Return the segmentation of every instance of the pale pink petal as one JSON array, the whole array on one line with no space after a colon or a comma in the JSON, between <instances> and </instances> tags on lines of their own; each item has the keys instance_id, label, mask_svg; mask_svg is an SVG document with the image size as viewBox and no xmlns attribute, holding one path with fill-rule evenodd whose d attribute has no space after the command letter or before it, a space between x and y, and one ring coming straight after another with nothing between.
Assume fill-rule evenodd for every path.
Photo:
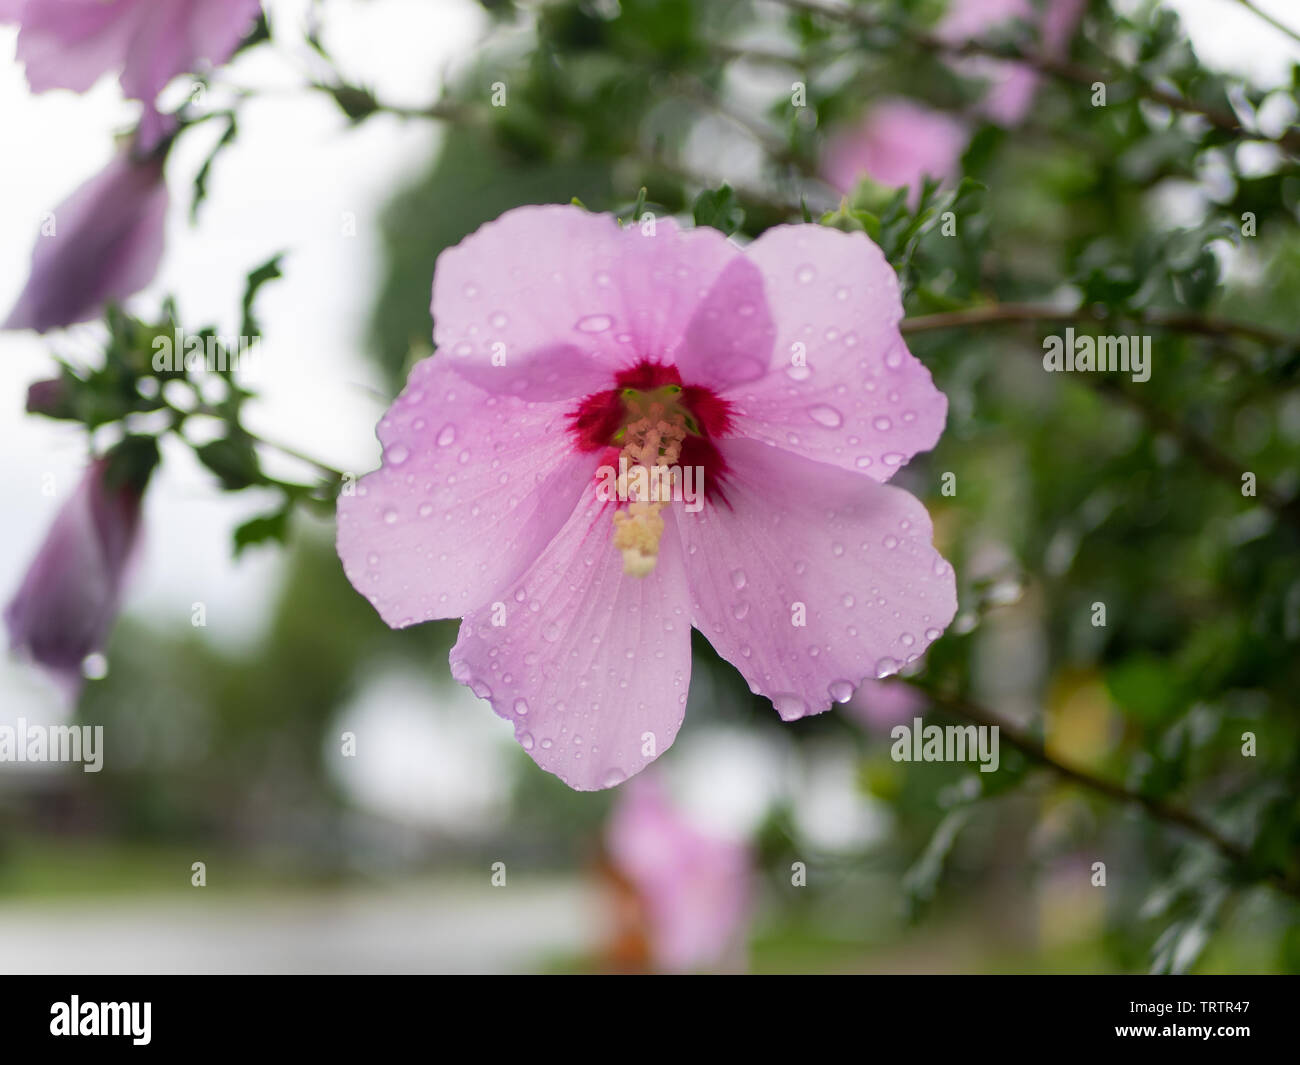
<instances>
[{"instance_id":1,"label":"pale pink petal","mask_svg":"<svg viewBox=\"0 0 1300 1065\"><path fill-rule=\"evenodd\" d=\"M749 257L736 256L714 283L689 322L682 348L675 360L683 380L692 385L704 386L719 390L761 379L771 368L775 330L765 293L762 273Z\"/></svg>"},{"instance_id":2,"label":"pale pink petal","mask_svg":"<svg viewBox=\"0 0 1300 1065\"><path fill-rule=\"evenodd\" d=\"M20 19L24 4L27 0L0 0L0 22L14 22Z\"/></svg>"},{"instance_id":3,"label":"pale pink petal","mask_svg":"<svg viewBox=\"0 0 1300 1065\"><path fill-rule=\"evenodd\" d=\"M82 662L90 654L103 649L118 613L125 577L139 532L142 488L110 484L106 479L107 461L100 458L89 467L71 498L63 505L4 615L12 646L52 673L71 692L80 687Z\"/></svg>"},{"instance_id":4,"label":"pale pink petal","mask_svg":"<svg viewBox=\"0 0 1300 1065\"><path fill-rule=\"evenodd\" d=\"M620 228L613 217L568 205L517 207L484 226L456 246L442 252L436 264L432 304L436 343L457 369L485 389L508 393L543 380L557 354L561 356L548 389L575 397L611 387L614 374L641 361L673 362L694 312L728 262L741 253L719 231L703 228L682 232L671 219Z\"/></svg>"},{"instance_id":5,"label":"pale pink petal","mask_svg":"<svg viewBox=\"0 0 1300 1065\"><path fill-rule=\"evenodd\" d=\"M948 115L905 99L883 101L874 105L857 128L844 131L832 138L825 149L823 175L829 183L844 193L850 193L864 177L882 185L909 188L909 202L914 206L918 201L923 179L928 177L944 181L956 176L969 136L964 124Z\"/></svg>"},{"instance_id":6,"label":"pale pink petal","mask_svg":"<svg viewBox=\"0 0 1300 1065\"><path fill-rule=\"evenodd\" d=\"M633 886L647 909L652 954L657 968L678 972L718 966L734 951L751 914L754 891L753 862L747 847L735 841L710 835L695 827L668 799L660 782L648 773L623 788L606 829L606 844L613 865Z\"/></svg>"},{"instance_id":7,"label":"pale pink petal","mask_svg":"<svg viewBox=\"0 0 1300 1065\"><path fill-rule=\"evenodd\" d=\"M1028 0L955 0L935 34L953 45L992 39L1016 19L1037 24L1039 44L1044 54L1058 59L1067 54L1070 41L1088 0L1046 0L1045 7L1037 8ZM989 85L980 107L987 116L1000 125L1011 126L1019 124L1031 109L1040 80L1033 68L1025 64L1003 61L983 56L969 56L957 60L956 68L967 76L988 81Z\"/></svg>"},{"instance_id":8,"label":"pale pink petal","mask_svg":"<svg viewBox=\"0 0 1300 1065\"><path fill-rule=\"evenodd\" d=\"M747 249L747 256L762 270L776 330L777 367L764 380L728 391L737 432L805 456L886 481L915 453L932 448L945 425L947 402L926 368L907 350L897 327L903 313L896 276L877 246L864 235L807 225L770 228Z\"/></svg>"},{"instance_id":9,"label":"pale pink petal","mask_svg":"<svg viewBox=\"0 0 1300 1065\"><path fill-rule=\"evenodd\" d=\"M358 481L353 495L339 495L337 547L347 576L390 626L401 627L429 619L459 617L491 601L499 590L530 566L571 514L584 487L589 484L600 456L574 453L565 426L566 406L489 395L454 373L442 354L417 363L405 389L377 426L384 449L383 467Z\"/></svg>"},{"instance_id":10,"label":"pale pink petal","mask_svg":"<svg viewBox=\"0 0 1300 1065\"><path fill-rule=\"evenodd\" d=\"M144 8L140 0L116 0L107 4L101 0L29 0L22 12L22 22L17 45L17 58L24 64L29 85L34 93L56 88L65 88L80 92L88 90L104 73L121 67Z\"/></svg>"},{"instance_id":11,"label":"pale pink petal","mask_svg":"<svg viewBox=\"0 0 1300 1065\"><path fill-rule=\"evenodd\" d=\"M691 668L689 599L677 533L668 510L657 566L648 577L624 576L621 555L612 547L612 505L597 502L593 491L535 563L512 587L503 589L498 607L489 605L466 616L450 658L453 677L490 702L497 714L514 724L516 738L537 764L579 791L611 787L640 771L671 745L683 719Z\"/></svg>"},{"instance_id":12,"label":"pale pink petal","mask_svg":"<svg viewBox=\"0 0 1300 1065\"><path fill-rule=\"evenodd\" d=\"M712 506L679 516L693 604L693 622L724 658L736 665L754 692L769 697L786 721L822 711L834 701L845 702L864 678L891 674L921 654L949 623L957 610L953 568L933 549L931 521L921 503L904 491L749 440L729 438L721 447L730 467L726 491L730 506Z\"/></svg>"},{"instance_id":13,"label":"pale pink petal","mask_svg":"<svg viewBox=\"0 0 1300 1065\"><path fill-rule=\"evenodd\" d=\"M196 73L206 66L224 63L254 24L260 11L260 0L166 0L151 9L151 17L142 21L131 43L121 77L123 92L130 97L151 101L172 78L183 73Z\"/></svg>"},{"instance_id":14,"label":"pale pink petal","mask_svg":"<svg viewBox=\"0 0 1300 1065\"><path fill-rule=\"evenodd\" d=\"M154 277L163 252L168 193L163 178L163 160L157 156L137 161L124 151L113 158L105 169L78 189L52 212L36 242L28 281L3 328L31 328L41 332L97 317L108 302L120 301L147 285Z\"/></svg>"}]
</instances>

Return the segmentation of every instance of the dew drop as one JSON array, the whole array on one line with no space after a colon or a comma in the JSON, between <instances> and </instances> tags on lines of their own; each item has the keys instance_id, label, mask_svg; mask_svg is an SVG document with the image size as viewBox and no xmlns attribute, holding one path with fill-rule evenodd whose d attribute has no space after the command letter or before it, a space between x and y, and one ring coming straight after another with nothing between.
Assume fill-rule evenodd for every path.
<instances>
[{"instance_id":1,"label":"dew drop","mask_svg":"<svg viewBox=\"0 0 1300 1065\"><path fill-rule=\"evenodd\" d=\"M575 323L575 329L581 332L592 334L602 333L610 329L613 324L613 320L609 315L598 314L585 316Z\"/></svg>"},{"instance_id":2,"label":"dew drop","mask_svg":"<svg viewBox=\"0 0 1300 1065\"><path fill-rule=\"evenodd\" d=\"M853 684L846 680L835 680L829 686L829 693L832 699L837 703L845 703L851 698L854 690Z\"/></svg>"},{"instance_id":3,"label":"dew drop","mask_svg":"<svg viewBox=\"0 0 1300 1065\"><path fill-rule=\"evenodd\" d=\"M806 704L800 696L792 693L778 693L772 699L773 705L782 719L788 721L801 717L807 710Z\"/></svg>"},{"instance_id":4,"label":"dew drop","mask_svg":"<svg viewBox=\"0 0 1300 1065\"><path fill-rule=\"evenodd\" d=\"M742 569L737 569L731 572L731 581L735 590L741 590L746 586L747 580L746 575Z\"/></svg>"},{"instance_id":5,"label":"dew drop","mask_svg":"<svg viewBox=\"0 0 1300 1065\"><path fill-rule=\"evenodd\" d=\"M437 444L444 447L449 446L455 441L456 435L456 430L455 426L451 424L447 424L440 431L436 440Z\"/></svg>"},{"instance_id":6,"label":"dew drop","mask_svg":"<svg viewBox=\"0 0 1300 1065\"><path fill-rule=\"evenodd\" d=\"M816 277L816 269L810 264L804 264L798 268L795 275L798 282L802 284L807 284L812 282Z\"/></svg>"},{"instance_id":7,"label":"dew drop","mask_svg":"<svg viewBox=\"0 0 1300 1065\"><path fill-rule=\"evenodd\" d=\"M833 429L839 428L843 422L843 418L840 412L833 407L823 404L819 404L808 408L808 415L812 420L825 427Z\"/></svg>"},{"instance_id":8,"label":"dew drop","mask_svg":"<svg viewBox=\"0 0 1300 1065\"><path fill-rule=\"evenodd\" d=\"M875 674L878 679L882 679L892 676L897 673L900 668L900 663L894 659L889 657L883 657L875 664Z\"/></svg>"},{"instance_id":9,"label":"dew drop","mask_svg":"<svg viewBox=\"0 0 1300 1065\"><path fill-rule=\"evenodd\" d=\"M521 717L527 715L529 708L525 699L521 698L515 700L514 705L514 712Z\"/></svg>"}]
</instances>

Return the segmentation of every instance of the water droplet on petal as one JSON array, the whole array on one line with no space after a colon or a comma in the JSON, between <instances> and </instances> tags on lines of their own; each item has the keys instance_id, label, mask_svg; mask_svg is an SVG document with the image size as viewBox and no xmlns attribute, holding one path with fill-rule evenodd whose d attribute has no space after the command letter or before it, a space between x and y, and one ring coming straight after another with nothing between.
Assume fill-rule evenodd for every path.
<instances>
[{"instance_id":1,"label":"water droplet on petal","mask_svg":"<svg viewBox=\"0 0 1300 1065\"><path fill-rule=\"evenodd\" d=\"M876 663L875 672L877 679L883 679L892 676L897 673L901 667L899 662L892 658L888 657L883 657Z\"/></svg>"},{"instance_id":2,"label":"water droplet on petal","mask_svg":"<svg viewBox=\"0 0 1300 1065\"><path fill-rule=\"evenodd\" d=\"M802 284L807 284L812 282L816 276L816 269L810 264L804 264L799 267L796 272L796 280Z\"/></svg>"},{"instance_id":3,"label":"water droplet on petal","mask_svg":"<svg viewBox=\"0 0 1300 1065\"><path fill-rule=\"evenodd\" d=\"M575 329L581 332L592 334L602 333L610 329L613 324L613 320L609 315L598 314L585 316L575 323Z\"/></svg>"},{"instance_id":4,"label":"water droplet on petal","mask_svg":"<svg viewBox=\"0 0 1300 1065\"><path fill-rule=\"evenodd\" d=\"M843 422L843 418L840 412L833 407L823 404L819 404L808 408L809 417L822 426L833 429L839 428Z\"/></svg>"},{"instance_id":5,"label":"water droplet on petal","mask_svg":"<svg viewBox=\"0 0 1300 1065\"><path fill-rule=\"evenodd\" d=\"M395 465L399 465L405 462L409 457L409 449L404 445L399 443L394 445L387 449L384 455L385 462Z\"/></svg>"},{"instance_id":6,"label":"water droplet on petal","mask_svg":"<svg viewBox=\"0 0 1300 1065\"><path fill-rule=\"evenodd\" d=\"M518 735L518 741L525 750L532 750L534 746L534 739L530 732L523 732Z\"/></svg>"},{"instance_id":7,"label":"water droplet on petal","mask_svg":"<svg viewBox=\"0 0 1300 1065\"><path fill-rule=\"evenodd\" d=\"M854 691L854 687L852 683L846 680L835 680L829 686L829 693L832 699L837 703L845 703L851 698Z\"/></svg>"},{"instance_id":8,"label":"water droplet on petal","mask_svg":"<svg viewBox=\"0 0 1300 1065\"><path fill-rule=\"evenodd\" d=\"M549 622L543 627L542 634L544 638L549 642L555 642L560 638L561 632L560 626L554 622Z\"/></svg>"},{"instance_id":9,"label":"water droplet on petal","mask_svg":"<svg viewBox=\"0 0 1300 1065\"><path fill-rule=\"evenodd\" d=\"M392 508L386 508L383 513L383 519L385 523L391 525L396 523L398 519L398 514L396 510Z\"/></svg>"},{"instance_id":10,"label":"water droplet on petal","mask_svg":"<svg viewBox=\"0 0 1300 1065\"><path fill-rule=\"evenodd\" d=\"M737 569L731 572L731 581L735 590L741 590L746 586L747 580L746 575L742 569Z\"/></svg>"},{"instance_id":11,"label":"water droplet on petal","mask_svg":"<svg viewBox=\"0 0 1300 1065\"><path fill-rule=\"evenodd\" d=\"M456 435L456 430L455 426L451 424L447 424L441 429L436 440L437 444L444 447L451 445L455 441Z\"/></svg>"},{"instance_id":12,"label":"water droplet on petal","mask_svg":"<svg viewBox=\"0 0 1300 1065\"><path fill-rule=\"evenodd\" d=\"M782 719L788 721L796 719L804 715L807 709L805 701L798 694L788 693L778 693L772 698L773 705Z\"/></svg>"},{"instance_id":13,"label":"water droplet on petal","mask_svg":"<svg viewBox=\"0 0 1300 1065\"><path fill-rule=\"evenodd\" d=\"M520 698L515 700L514 705L514 711L517 715L522 716L527 715L529 708L525 699Z\"/></svg>"}]
</instances>

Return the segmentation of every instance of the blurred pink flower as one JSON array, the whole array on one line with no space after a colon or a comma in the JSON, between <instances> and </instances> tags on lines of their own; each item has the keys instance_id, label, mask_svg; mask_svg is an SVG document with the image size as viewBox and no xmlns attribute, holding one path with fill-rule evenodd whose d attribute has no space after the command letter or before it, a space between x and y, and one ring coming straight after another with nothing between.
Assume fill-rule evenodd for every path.
<instances>
[{"instance_id":1,"label":"blurred pink flower","mask_svg":"<svg viewBox=\"0 0 1300 1065\"><path fill-rule=\"evenodd\" d=\"M843 131L830 140L825 151L822 176L833 186L847 195L865 177L884 186L910 188L909 202L914 205L918 202L922 180L927 176L944 181L955 176L968 139L968 132L962 123L946 114L905 99L893 99L875 104L855 129Z\"/></svg>"},{"instance_id":2,"label":"blurred pink flower","mask_svg":"<svg viewBox=\"0 0 1300 1065\"><path fill-rule=\"evenodd\" d=\"M861 724L869 728L887 731L895 725L909 722L925 708L927 700L917 689L907 683L895 678L879 680L869 678L860 685L852 697L844 706L844 711Z\"/></svg>"},{"instance_id":3,"label":"blurred pink flower","mask_svg":"<svg viewBox=\"0 0 1300 1065\"><path fill-rule=\"evenodd\" d=\"M936 32L940 38L954 45L987 38L999 27L1018 19L1038 26L1040 50L1051 58L1062 58L1068 53L1070 41L1088 0L1046 0L1040 11L1031 0L954 0ZM1029 65L976 56L963 58L958 65L971 76L987 80L990 84L980 108L994 121L1009 127L1023 121L1032 104L1039 80L1038 74Z\"/></svg>"},{"instance_id":4,"label":"blurred pink flower","mask_svg":"<svg viewBox=\"0 0 1300 1065\"><path fill-rule=\"evenodd\" d=\"M87 656L102 650L118 613L125 575L138 538L143 492L157 455L151 441L134 452L132 463L106 457L92 461L70 499L61 508L4 615L12 648L47 669L67 690L76 692L82 680L82 665Z\"/></svg>"},{"instance_id":5,"label":"blurred pink flower","mask_svg":"<svg viewBox=\"0 0 1300 1065\"><path fill-rule=\"evenodd\" d=\"M98 317L108 302L120 301L147 285L155 274L163 252L164 226L168 197L163 175L163 152L156 151L141 159L128 150L121 150L100 173L77 189L45 219L34 249L28 282L2 328L29 328L42 332Z\"/></svg>"},{"instance_id":6,"label":"blurred pink flower","mask_svg":"<svg viewBox=\"0 0 1300 1065\"><path fill-rule=\"evenodd\" d=\"M607 823L606 846L613 868L630 884L643 909L651 963L656 969L677 972L729 966L742 956L744 935L752 910L755 888L751 854L743 844L701 832L669 801L659 780L648 776L637 779L622 793Z\"/></svg>"},{"instance_id":7,"label":"blurred pink flower","mask_svg":"<svg viewBox=\"0 0 1300 1065\"><path fill-rule=\"evenodd\" d=\"M415 365L405 389L378 424L384 463L339 499L337 546L347 577L393 628L436 618L464 617L451 662L452 674L514 725L517 740L541 767L582 791L610 787L637 773L671 745L683 719L691 668L690 628L697 627L787 721L817 713L849 697L862 678L896 671L942 633L956 609L953 569L934 551L930 516L912 495L884 484L914 453L932 447L943 427L947 401L899 335L901 304L896 276L869 238L812 225L773 227L742 251L715 229L680 230L671 219L621 228L613 217L553 204L513 209L438 257L432 296L438 354ZM622 460L643 474L655 464L699 472L697 500L611 497L600 491Z\"/></svg>"},{"instance_id":8,"label":"blurred pink flower","mask_svg":"<svg viewBox=\"0 0 1300 1065\"><path fill-rule=\"evenodd\" d=\"M122 90L127 97L145 102L145 130L157 130L153 104L158 93L177 74L196 71L204 64L219 64L228 59L260 13L260 0L28 0L15 4L11 0L0 8L0 20L20 21L17 58L25 63L28 82L34 93L60 87L84 93L106 72L119 70ZM145 146L150 147L153 138L146 131Z\"/></svg>"}]
</instances>

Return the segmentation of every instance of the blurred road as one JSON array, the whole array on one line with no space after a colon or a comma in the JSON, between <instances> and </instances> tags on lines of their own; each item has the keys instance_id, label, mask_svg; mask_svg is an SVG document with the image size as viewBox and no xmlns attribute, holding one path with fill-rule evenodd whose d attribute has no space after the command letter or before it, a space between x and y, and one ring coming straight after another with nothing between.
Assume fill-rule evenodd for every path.
<instances>
[{"instance_id":1,"label":"blurred road","mask_svg":"<svg viewBox=\"0 0 1300 1065\"><path fill-rule=\"evenodd\" d=\"M577 885L560 883L536 887L418 886L330 894L221 896L196 887L192 900L168 896L155 900L27 902L0 905L0 974L338 973L500 972L534 970L548 958L572 956L587 950L592 933L599 930L597 900Z\"/></svg>"}]
</instances>

